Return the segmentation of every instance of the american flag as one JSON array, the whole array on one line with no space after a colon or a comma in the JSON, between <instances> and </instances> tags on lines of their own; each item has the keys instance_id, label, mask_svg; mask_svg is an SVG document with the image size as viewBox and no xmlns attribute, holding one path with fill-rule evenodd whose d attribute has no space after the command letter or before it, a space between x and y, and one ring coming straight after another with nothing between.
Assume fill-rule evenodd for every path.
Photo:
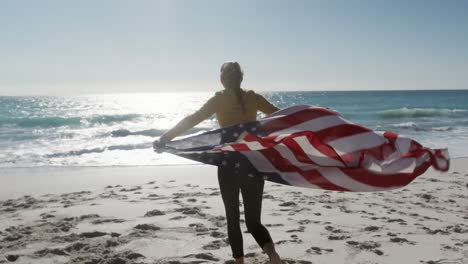
<instances>
[{"instance_id":1,"label":"american flag","mask_svg":"<svg viewBox=\"0 0 468 264\"><path fill-rule=\"evenodd\" d=\"M392 132L380 133L346 120L338 112L325 108L306 105L298 105L281 110L260 120L218 129L172 141L166 145L165 151L200 162L230 168L234 175L243 174L253 177L261 177L269 181L288 185L329 190L361 192L391 190L405 186L432 166L436 170L445 171L449 169L448 149L430 149L411 139Z\"/></svg>"}]
</instances>

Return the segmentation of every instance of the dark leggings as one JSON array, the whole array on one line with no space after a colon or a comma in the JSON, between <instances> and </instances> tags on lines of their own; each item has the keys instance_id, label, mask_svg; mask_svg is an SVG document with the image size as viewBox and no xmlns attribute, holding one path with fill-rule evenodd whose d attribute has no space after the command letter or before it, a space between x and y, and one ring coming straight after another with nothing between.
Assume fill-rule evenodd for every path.
<instances>
[{"instance_id":1,"label":"dark leggings","mask_svg":"<svg viewBox=\"0 0 468 264\"><path fill-rule=\"evenodd\" d=\"M218 167L218 179L221 193L226 213L228 232L228 236L234 258L238 258L243 256L243 242L240 224L239 199L239 192L242 193L246 226L248 230L262 249L265 244L272 241L270 234L267 230L261 223L261 212L264 184L264 180L258 177L250 177L246 175L238 175L229 169Z\"/></svg>"}]
</instances>

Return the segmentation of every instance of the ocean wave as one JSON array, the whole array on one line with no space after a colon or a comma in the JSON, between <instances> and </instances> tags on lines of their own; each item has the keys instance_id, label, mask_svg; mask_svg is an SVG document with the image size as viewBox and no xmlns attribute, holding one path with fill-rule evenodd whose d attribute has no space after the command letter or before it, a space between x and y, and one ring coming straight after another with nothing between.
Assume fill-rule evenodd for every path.
<instances>
[{"instance_id":1,"label":"ocean wave","mask_svg":"<svg viewBox=\"0 0 468 264\"><path fill-rule=\"evenodd\" d=\"M382 118L408 118L429 117L457 115L463 116L468 110L464 109L459 109L437 108L410 108L404 107L402 108L394 109L390 109L378 112L377 111L377 115Z\"/></svg>"},{"instance_id":2,"label":"ocean wave","mask_svg":"<svg viewBox=\"0 0 468 264\"><path fill-rule=\"evenodd\" d=\"M111 132L111 136L114 137L124 137L132 135L139 135L151 137L156 137L162 135L162 134L164 131L165 130L153 129L152 129L137 131L132 132L132 131L125 129L119 129Z\"/></svg>"},{"instance_id":3,"label":"ocean wave","mask_svg":"<svg viewBox=\"0 0 468 264\"><path fill-rule=\"evenodd\" d=\"M119 122L130 121L138 118L142 116L138 114L123 114L121 115L99 115L90 117L85 119L87 122L94 123L103 123L103 124Z\"/></svg>"},{"instance_id":4,"label":"ocean wave","mask_svg":"<svg viewBox=\"0 0 468 264\"><path fill-rule=\"evenodd\" d=\"M139 135L151 137L157 137L162 135L166 130L154 129L143 130L137 131L131 131L127 129L119 129L111 132L111 136L114 137L124 137L134 135ZM192 134L193 133L202 132L200 131L205 131L208 129L212 129L215 127L211 128L200 128L196 127L189 130L188 133Z\"/></svg>"},{"instance_id":5,"label":"ocean wave","mask_svg":"<svg viewBox=\"0 0 468 264\"><path fill-rule=\"evenodd\" d=\"M431 128L431 130L436 131L449 131L453 130L453 128L449 126L444 126L442 127L435 127Z\"/></svg>"},{"instance_id":6,"label":"ocean wave","mask_svg":"<svg viewBox=\"0 0 468 264\"><path fill-rule=\"evenodd\" d=\"M67 151L68 152L55 153L46 155L46 157L51 158L61 157L76 156L93 153L101 153L106 151L119 150L127 150L144 149L151 148L152 146L152 142L148 142L144 143L136 144L118 145L114 145L105 147L97 148L86 149Z\"/></svg>"},{"instance_id":7,"label":"ocean wave","mask_svg":"<svg viewBox=\"0 0 468 264\"><path fill-rule=\"evenodd\" d=\"M107 124L119 122L130 121L140 117L140 115L136 114L125 114L121 115L99 115L88 117L82 118L84 117L34 117L12 118L0 118L0 125L13 125L19 127L41 127L45 128L50 127L75 126L79 126L86 123L93 124Z\"/></svg>"},{"instance_id":8,"label":"ocean wave","mask_svg":"<svg viewBox=\"0 0 468 264\"><path fill-rule=\"evenodd\" d=\"M394 124L391 126L404 129L410 129L416 131L448 131L453 130L453 127L449 126L441 126L435 127L420 125L414 122L404 122L402 123Z\"/></svg>"}]
</instances>

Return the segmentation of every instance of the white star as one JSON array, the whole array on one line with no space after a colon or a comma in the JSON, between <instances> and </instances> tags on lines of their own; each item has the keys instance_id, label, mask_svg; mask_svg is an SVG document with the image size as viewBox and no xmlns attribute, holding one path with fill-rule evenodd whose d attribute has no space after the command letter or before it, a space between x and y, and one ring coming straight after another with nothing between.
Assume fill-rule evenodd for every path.
<instances>
[{"instance_id":1,"label":"white star","mask_svg":"<svg viewBox=\"0 0 468 264\"><path fill-rule=\"evenodd\" d=\"M268 180L268 177L267 176L263 176L264 181L265 180Z\"/></svg>"},{"instance_id":2,"label":"white star","mask_svg":"<svg viewBox=\"0 0 468 264\"><path fill-rule=\"evenodd\" d=\"M240 168L240 163L236 163L235 166L236 168Z\"/></svg>"},{"instance_id":3,"label":"white star","mask_svg":"<svg viewBox=\"0 0 468 264\"><path fill-rule=\"evenodd\" d=\"M239 127L242 128L243 126L243 124L240 124Z\"/></svg>"},{"instance_id":4,"label":"white star","mask_svg":"<svg viewBox=\"0 0 468 264\"><path fill-rule=\"evenodd\" d=\"M252 131L256 131L256 127L254 127L250 130Z\"/></svg>"},{"instance_id":5,"label":"white star","mask_svg":"<svg viewBox=\"0 0 468 264\"><path fill-rule=\"evenodd\" d=\"M222 163L223 166L226 166L227 165L227 161L225 160L223 160Z\"/></svg>"},{"instance_id":6,"label":"white star","mask_svg":"<svg viewBox=\"0 0 468 264\"><path fill-rule=\"evenodd\" d=\"M233 135L235 137L237 137L239 135L236 131Z\"/></svg>"},{"instance_id":7,"label":"white star","mask_svg":"<svg viewBox=\"0 0 468 264\"><path fill-rule=\"evenodd\" d=\"M224 130L222 130L222 133L225 134L227 132Z\"/></svg>"},{"instance_id":8,"label":"white star","mask_svg":"<svg viewBox=\"0 0 468 264\"><path fill-rule=\"evenodd\" d=\"M252 174L248 174L248 177L254 177L254 175Z\"/></svg>"}]
</instances>

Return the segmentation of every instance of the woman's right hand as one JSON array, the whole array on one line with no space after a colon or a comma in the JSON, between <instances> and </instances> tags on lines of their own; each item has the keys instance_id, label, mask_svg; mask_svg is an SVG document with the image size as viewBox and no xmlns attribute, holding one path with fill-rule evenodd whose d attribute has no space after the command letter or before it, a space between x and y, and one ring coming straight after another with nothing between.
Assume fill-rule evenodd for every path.
<instances>
[{"instance_id":1,"label":"woman's right hand","mask_svg":"<svg viewBox=\"0 0 468 264\"><path fill-rule=\"evenodd\" d=\"M153 147L154 151L158 153L162 153L163 151L162 149L164 148L166 144L165 140L161 137L160 139L154 141L153 143Z\"/></svg>"}]
</instances>

